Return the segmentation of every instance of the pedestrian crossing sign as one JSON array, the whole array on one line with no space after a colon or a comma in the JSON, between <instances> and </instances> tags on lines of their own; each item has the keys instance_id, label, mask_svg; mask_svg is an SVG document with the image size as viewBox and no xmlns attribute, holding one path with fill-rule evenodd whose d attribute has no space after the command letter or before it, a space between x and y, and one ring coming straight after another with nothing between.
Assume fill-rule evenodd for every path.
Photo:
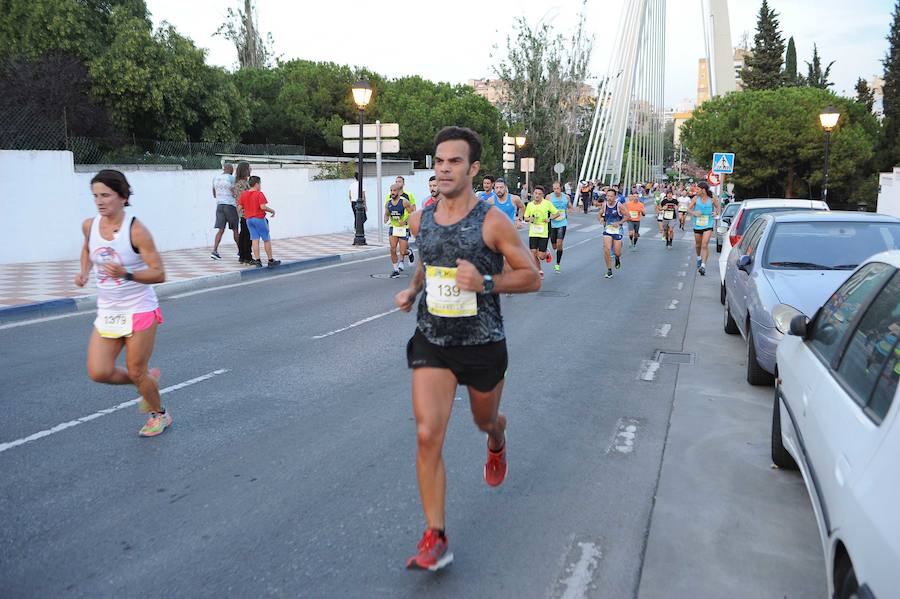
<instances>
[{"instance_id":1,"label":"pedestrian crossing sign","mask_svg":"<svg viewBox=\"0 0 900 599\"><path fill-rule=\"evenodd\" d=\"M718 174L732 174L734 169L734 153L717 152L713 154L712 172Z\"/></svg>"}]
</instances>

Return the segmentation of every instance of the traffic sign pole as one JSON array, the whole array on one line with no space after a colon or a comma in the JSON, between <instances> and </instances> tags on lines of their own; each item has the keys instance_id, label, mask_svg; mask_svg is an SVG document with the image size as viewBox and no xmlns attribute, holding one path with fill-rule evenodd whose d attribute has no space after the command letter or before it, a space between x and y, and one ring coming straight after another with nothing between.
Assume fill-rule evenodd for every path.
<instances>
[{"instance_id":1,"label":"traffic sign pole","mask_svg":"<svg viewBox=\"0 0 900 599\"><path fill-rule=\"evenodd\" d=\"M383 226L382 183L382 163L381 138L382 126L380 120L376 120L375 128L376 146L376 196L378 207L378 225L379 243L384 244L383 231Z\"/></svg>"}]
</instances>

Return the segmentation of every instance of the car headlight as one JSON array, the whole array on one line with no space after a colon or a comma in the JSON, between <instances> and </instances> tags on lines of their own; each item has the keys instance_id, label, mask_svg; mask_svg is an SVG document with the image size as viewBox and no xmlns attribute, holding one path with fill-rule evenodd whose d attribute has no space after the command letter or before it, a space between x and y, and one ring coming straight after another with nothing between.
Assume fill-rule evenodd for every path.
<instances>
[{"instance_id":1,"label":"car headlight","mask_svg":"<svg viewBox=\"0 0 900 599\"><path fill-rule=\"evenodd\" d=\"M790 324L794 317L804 314L801 311L787 304L779 304L772 310L772 316L776 327L778 331L785 335L790 332Z\"/></svg>"}]
</instances>

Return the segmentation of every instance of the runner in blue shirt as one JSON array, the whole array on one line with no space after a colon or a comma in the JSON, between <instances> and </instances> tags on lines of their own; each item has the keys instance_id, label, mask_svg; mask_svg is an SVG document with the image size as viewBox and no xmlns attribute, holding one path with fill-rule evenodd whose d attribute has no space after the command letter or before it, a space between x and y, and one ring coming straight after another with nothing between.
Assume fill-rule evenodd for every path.
<instances>
[{"instance_id":1,"label":"runner in blue shirt","mask_svg":"<svg viewBox=\"0 0 900 599\"><path fill-rule=\"evenodd\" d=\"M554 267L554 272L559 273L561 260L563 253L563 248L567 227L567 213L573 206L570 197L561 191L561 187L559 182L553 182L553 192L547 198L564 216L560 219L551 221L550 237L550 241L556 251L556 263Z\"/></svg>"},{"instance_id":2,"label":"runner in blue shirt","mask_svg":"<svg viewBox=\"0 0 900 599\"><path fill-rule=\"evenodd\" d=\"M494 191L495 177L491 175L485 175L483 179L483 191L477 192L476 195L480 200L485 201L492 205L497 198L497 194Z\"/></svg>"}]
</instances>

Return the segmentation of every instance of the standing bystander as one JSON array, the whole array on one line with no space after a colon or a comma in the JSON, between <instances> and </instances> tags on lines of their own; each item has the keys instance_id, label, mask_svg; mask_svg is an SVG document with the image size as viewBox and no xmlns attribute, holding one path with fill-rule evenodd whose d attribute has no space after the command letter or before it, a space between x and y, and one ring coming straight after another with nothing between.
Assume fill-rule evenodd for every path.
<instances>
[{"instance_id":1,"label":"standing bystander","mask_svg":"<svg viewBox=\"0 0 900 599\"><path fill-rule=\"evenodd\" d=\"M217 232L214 239L214 246L210 255L213 260L221 260L218 250L226 225L231 229L236 246L239 246L239 217L236 205L236 199L233 192L233 188L235 180L233 173L234 169L232 164L224 164L222 173L217 174L212 181L212 192L216 202L215 228Z\"/></svg>"}]
</instances>

